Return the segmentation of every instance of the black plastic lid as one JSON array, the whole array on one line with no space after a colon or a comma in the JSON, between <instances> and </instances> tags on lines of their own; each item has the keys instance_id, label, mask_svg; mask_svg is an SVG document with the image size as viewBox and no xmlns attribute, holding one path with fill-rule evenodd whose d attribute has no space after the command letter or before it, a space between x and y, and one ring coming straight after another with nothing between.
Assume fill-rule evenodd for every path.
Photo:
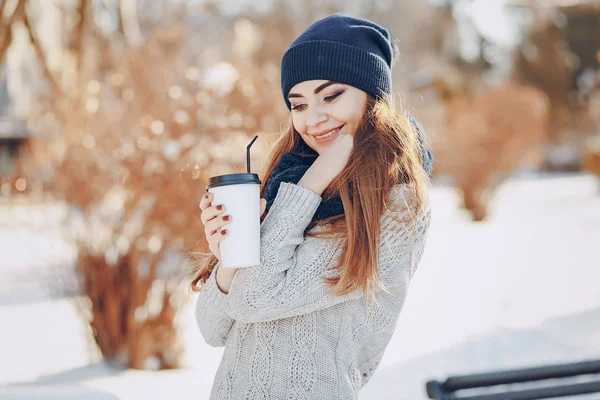
<instances>
[{"instance_id":1,"label":"black plastic lid","mask_svg":"<svg viewBox=\"0 0 600 400\"><path fill-rule=\"evenodd\" d=\"M230 174L211 177L207 186L207 189L217 187L230 185L247 184L262 184L257 174L253 173L236 173L234 174Z\"/></svg>"}]
</instances>

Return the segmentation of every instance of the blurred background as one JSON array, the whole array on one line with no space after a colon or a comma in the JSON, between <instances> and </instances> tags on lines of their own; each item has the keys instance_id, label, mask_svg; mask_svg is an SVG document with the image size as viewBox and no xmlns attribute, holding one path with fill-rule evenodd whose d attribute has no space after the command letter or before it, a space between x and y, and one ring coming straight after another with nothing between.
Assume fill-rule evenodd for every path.
<instances>
[{"instance_id":1,"label":"blurred background","mask_svg":"<svg viewBox=\"0 0 600 400\"><path fill-rule=\"evenodd\" d=\"M600 358L600 76L600 1L550 0L352 0L0 0L0 373L0 396L119 399L207 398L222 350L205 345L196 327L193 309L195 298L187 289L192 263L188 254L205 247L198 206L209 176L245 169L245 145L256 135L251 168L258 173L288 114L279 87L279 62L288 44L313 21L336 11L368 18L386 26L397 40L400 56L394 67L394 92L425 127L435 158L432 198L433 220L425 256L415 276L396 333L378 371L362 392L362 398L424 400L424 382L452 375Z\"/></svg>"}]
</instances>

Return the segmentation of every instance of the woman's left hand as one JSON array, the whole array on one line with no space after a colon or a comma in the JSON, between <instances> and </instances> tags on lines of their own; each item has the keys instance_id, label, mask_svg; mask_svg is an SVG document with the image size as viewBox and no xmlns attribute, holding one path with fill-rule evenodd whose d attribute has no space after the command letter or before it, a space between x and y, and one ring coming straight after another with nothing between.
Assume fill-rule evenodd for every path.
<instances>
[{"instance_id":1,"label":"woman's left hand","mask_svg":"<svg viewBox=\"0 0 600 400\"><path fill-rule=\"evenodd\" d=\"M353 148L354 136L348 134L340 133L326 150L319 156L315 162L319 162L319 170L330 172L326 175L333 181L344 169L348 161Z\"/></svg>"},{"instance_id":2,"label":"woman's left hand","mask_svg":"<svg viewBox=\"0 0 600 400\"><path fill-rule=\"evenodd\" d=\"M340 133L326 150L320 154L298 183L298 185L311 190L320 196L331 183L343 170L347 164L353 148L354 135Z\"/></svg>"}]
</instances>

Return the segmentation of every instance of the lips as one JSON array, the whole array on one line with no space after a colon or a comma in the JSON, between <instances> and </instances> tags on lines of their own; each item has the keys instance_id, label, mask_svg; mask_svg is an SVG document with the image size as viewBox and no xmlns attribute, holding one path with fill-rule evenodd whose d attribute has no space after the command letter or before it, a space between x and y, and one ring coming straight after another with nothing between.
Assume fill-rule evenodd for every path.
<instances>
[{"instance_id":1,"label":"lips","mask_svg":"<svg viewBox=\"0 0 600 400\"><path fill-rule=\"evenodd\" d=\"M316 140L325 140L336 135L339 130L343 127L343 125L329 130L323 131L320 132L312 135Z\"/></svg>"}]
</instances>

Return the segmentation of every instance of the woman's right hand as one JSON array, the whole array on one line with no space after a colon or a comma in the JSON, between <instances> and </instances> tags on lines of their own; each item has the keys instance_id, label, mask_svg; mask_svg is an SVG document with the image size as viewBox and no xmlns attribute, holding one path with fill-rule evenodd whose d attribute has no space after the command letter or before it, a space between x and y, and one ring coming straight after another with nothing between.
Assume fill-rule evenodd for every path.
<instances>
[{"instance_id":1,"label":"woman's right hand","mask_svg":"<svg viewBox=\"0 0 600 400\"><path fill-rule=\"evenodd\" d=\"M225 211L223 205L212 205L213 198L213 194L209 192L202 199L199 206L202 211L201 216L201 220L205 228L205 236L210 250L215 257L220 261L221 257L219 248L219 244L227 235L227 230L223 227L229 223L232 217L228 215L223 215Z\"/></svg>"}]
</instances>

